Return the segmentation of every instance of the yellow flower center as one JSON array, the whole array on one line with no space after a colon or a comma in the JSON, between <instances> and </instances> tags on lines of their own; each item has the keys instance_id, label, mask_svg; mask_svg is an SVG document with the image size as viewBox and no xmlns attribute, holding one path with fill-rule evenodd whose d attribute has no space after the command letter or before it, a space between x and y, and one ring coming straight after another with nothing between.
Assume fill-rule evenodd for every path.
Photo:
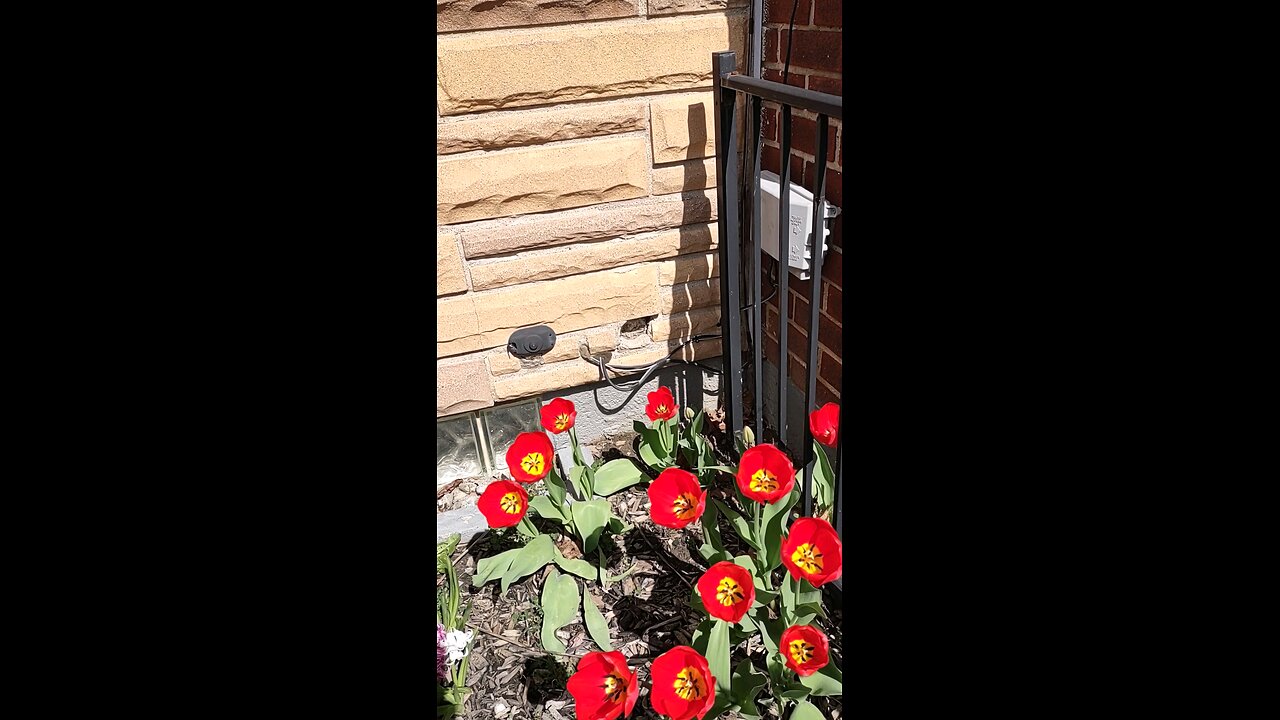
<instances>
[{"instance_id":1,"label":"yellow flower center","mask_svg":"<svg viewBox=\"0 0 1280 720\"><path fill-rule=\"evenodd\" d=\"M750 489L755 492L771 493L777 490L779 485L775 476L767 470L762 468L752 475L749 484Z\"/></svg>"},{"instance_id":2,"label":"yellow flower center","mask_svg":"<svg viewBox=\"0 0 1280 720\"><path fill-rule=\"evenodd\" d=\"M702 698L706 695L707 691L705 678L697 668L687 667L677 673L673 686L676 694L685 700Z\"/></svg>"},{"instance_id":3,"label":"yellow flower center","mask_svg":"<svg viewBox=\"0 0 1280 720\"><path fill-rule=\"evenodd\" d=\"M540 453L531 453L525 456L521 462L521 466L525 472L531 475L538 475L542 474L545 464L545 457Z\"/></svg>"},{"instance_id":4,"label":"yellow flower center","mask_svg":"<svg viewBox=\"0 0 1280 720\"><path fill-rule=\"evenodd\" d=\"M563 431L567 426L569 422L569 416L566 414L561 414L555 417L555 426L558 430Z\"/></svg>"},{"instance_id":5,"label":"yellow flower center","mask_svg":"<svg viewBox=\"0 0 1280 720\"><path fill-rule=\"evenodd\" d=\"M725 576L718 585L716 595L717 600L724 606L731 606L745 599L745 595L742 590L740 584Z\"/></svg>"},{"instance_id":6,"label":"yellow flower center","mask_svg":"<svg viewBox=\"0 0 1280 720\"><path fill-rule=\"evenodd\" d=\"M801 639L797 639L790 642L788 647L791 658L798 664L802 664L810 661L814 657L815 646L812 645Z\"/></svg>"},{"instance_id":7,"label":"yellow flower center","mask_svg":"<svg viewBox=\"0 0 1280 720\"><path fill-rule=\"evenodd\" d=\"M685 520L694 516L696 512L696 499L689 493L683 493L674 500L672 508L674 515L681 520Z\"/></svg>"},{"instance_id":8,"label":"yellow flower center","mask_svg":"<svg viewBox=\"0 0 1280 720\"><path fill-rule=\"evenodd\" d=\"M809 574L815 574L823 569L823 555L816 546L807 543L803 543L796 548L791 557L792 561L805 572Z\"/></svg>"},{"instance_id":9,"label":"yellow flower center","mask_svg":"<svg viewBox=\"0 0 1280 720\"><path fill-rule=\"evenodd\" d=\"M503 495L500 501L500 508L505 512L509 514L519 514L522 503L521 499L517 493L511 492Z\"/></svg>"},{"instance_id":10,"label":"yellow flower center","mask_svg":"<svg viewBox=\"0 0 1280 720\"><path fill-rule=\"evenodd\" d=\"M614 675L609 675L604 678L602 687L605 696L612 702L619 702L626 696L627 690L627 685L621 679Z\"/></svg>"},{"instance_id":11,"label":"yellow flower center","mask_svg":"<svg viewBox=\"0 0 1280 720\"><path fill-rule=\"evenodd\" d=\"M664 404L659 404L656 408L655 414L659 415L663 415L667 413L667 406Z\"/></svg>"}]
</instances>

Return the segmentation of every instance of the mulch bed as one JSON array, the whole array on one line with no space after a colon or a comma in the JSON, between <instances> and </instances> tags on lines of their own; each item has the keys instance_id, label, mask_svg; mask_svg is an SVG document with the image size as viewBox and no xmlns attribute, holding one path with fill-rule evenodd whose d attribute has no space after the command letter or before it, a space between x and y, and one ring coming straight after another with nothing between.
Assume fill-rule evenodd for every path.
<instances>
[{"instance_id":1,"label":"mulch bed","mask_svg":"<svg viewBox=\"0 0 1280 720\"><path fill-rule=\"evenodd\" d=\"M589 636L580 616L557 632L567 647L564 655L550 653L540 648L541 612L538 601L551 566L511 585L504 597L496 580L476 589L471 582L478 561L522 544L513 529L502 533L488 530L458 547L452 557L465 604L470 603L469 628L475 633L466 680L471 692L460 720L571 720L575 718L573 698L564 688L580 657L598 648ZM698 523L679 531L658 526L649 519L645 486L641 484L609 497L616 514L635 527L619 537L605 533L601 540L613 576L635 567L633 573L601 590L598 584L575 578L581 587L585 582L608 623L611 642L637 669L641 696L630 718L659 720L648 699L650 661L674 646L692 644L692 633L705 614L689 605L693 587L706 568L696 551L703 541ZM833 663L842 666L841 602L827 590L824 600L831 618L827 625ZM809 698L826 716L836 720L842 716L841 698ZM757 637L746 647L756 665L764 667L764 650ZM778 717L778 705L760 705L765 716ZM722 533L727 544L737 540L723 522ZM733 492L731 483L712 491L724 497ZM571 557L578 553L570 540L560 546ZM734 666L747 655L739 648L732 659ZM606 459L622 455L615 449L603 453ZM725 713L721 718L735 718L737 713ZM538 529L552 533L550 525Z\"/></svg>"}]
</instances>

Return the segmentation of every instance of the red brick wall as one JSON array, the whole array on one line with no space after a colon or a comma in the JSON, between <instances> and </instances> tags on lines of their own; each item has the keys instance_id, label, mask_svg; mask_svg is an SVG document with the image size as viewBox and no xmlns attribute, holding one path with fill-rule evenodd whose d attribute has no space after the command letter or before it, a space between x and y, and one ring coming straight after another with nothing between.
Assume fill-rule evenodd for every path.
<instances>
[{"instance_id":1,"label":"red brick wall","mask_svg":"<svg viewBox=\"0 0 1280 720\"><path fill-rule=\"evenodd\" d=\"M786 82L794 86L842 96L842 6L839 0L797 0L794 30L789 30L793 0L770 0L765 19L763 78L782 83L788 45L793 42ZM843 220L848 211L842 199L843 137L841 122L833 120L829 124L826 182L826 200L841 209L828 240L829 251L824 260L820 298L817 403L837 401L842 387L842 352ZM789 276L788 321L788 374L795 385L804 390L808 346L807 329L809 324L811 283ZM816 114L792 111L791 181L813 191L815 170ZM780 172L779 116L776 104L765 103L763 126L765 145L762 155L763 169ZM765 358L778 358L779 306L776 296L765 309ZM766 272L771 259L766 256Z\"/></svg>"}]
</instances>

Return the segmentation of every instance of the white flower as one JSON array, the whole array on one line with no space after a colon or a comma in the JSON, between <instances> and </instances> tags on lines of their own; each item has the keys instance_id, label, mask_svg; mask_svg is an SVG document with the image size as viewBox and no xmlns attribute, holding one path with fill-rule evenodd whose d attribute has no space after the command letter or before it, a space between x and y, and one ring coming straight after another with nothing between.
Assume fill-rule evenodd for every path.
<instances>
[{"instance_id":1,"label":"white flower","mask_svg":"<svg viewBox=\"0 0 1280 720\"><path fill-rule=\"evenodd\" d=\"M449 654L449 662L456 662L461 660L467 655L467 647L475 634L469 631L452 630L447 633L445 644Z\"/></svg>"}]
</instances>

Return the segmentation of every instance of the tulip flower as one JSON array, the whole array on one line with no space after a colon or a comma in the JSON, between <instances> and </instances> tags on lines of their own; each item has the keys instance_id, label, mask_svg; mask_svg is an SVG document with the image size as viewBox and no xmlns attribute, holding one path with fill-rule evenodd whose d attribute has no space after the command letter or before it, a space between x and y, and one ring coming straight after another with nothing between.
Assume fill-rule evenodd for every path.
<instances>
[{"instance_id":1,"label":"tulip flower","mask_svg":"<svg viewBox=\"0 0 1280 720\"><path fill-rule=\"evenodd\" d=\"M809 417L810 430L814 439L826 446L834 448L837 444L839 417L839 406L834 403L828 403L822 407L812 412Z\"/></svg>"},{"instance_id":2,"label":"tulip flower","mask_svg":"<svg viewBox=\"0 0 1280 720\"><path fill-rule=\"evenodd\" d=\"M654 523L661 526L676 529L683 528L699 518L705 509L707 493L701 487L697 478L693 473L677 468L670 468L661 472L648 488L648 495L651 505L650 514Z\"/></svg>"},{"instance_id":3,"label":"tulip flower","mask_svg":"<svg viewBox=\"0 0 1280 720\"><path fill-rule=\"evenodd\" d=\"M732 623L740 622L745 614L750 610L755 600L755 593L753 577L747 569L732 562L724 561L712 565L700 579L697 584L704 608L713 617Z\"/></svg>"},{"instance_id":4,"label":"tulip flower","mask_svg":"<svg viewBox=\"0 0 1280 720\"><path fill-rule=\"evenodd\" d=\"M742 455L736 478L738 487L742 494L751 500L764 504L772 504L792 491L795 484L795 470L788 456L771 444L761 444L746 450Z\"/></svg>"},{"instance_id":5,"label":"tulip flower","mask_svg":"<svg viewBox=\"0 0 1280 720\"><path fill-rule=\"evenodd\" d=\"M553 450L550 438L544 432L525 432L518 435L506 454L506 460L513 479L525 483L532 483L545 477L551 471L553 459Z\"/></svg>"},{"instance_id":6,"label":"tulip flower","mask_svg":"<svg viewBox=\"0 0 1280 720\"><path fill-rule=\"evenodd\" d=\"M556 398L540 408L541 425L544 429L555 434L563 432L573 427L576 419L576 408L573 402L564 398Z\"/></svg>"},{"instance_id":7,"label":"tulip flower","mask_svg":"<svg viewBox=\"0 0 1280 720\"><path fill-rule=\"evenodd\" d=\"M579 662L575 674L567 681L566 688L575 698L575 714L578 720L614 720L622 716L629 717L639 697L636 674L628 669L625 657L619 651L605 652L593 651L586 654Z\"/></svg>"},{"instance_id":8,"label":"tulip flower","mask_svg":"<svg viewBox=\"0 0 1280 720\"><path fill-rule=\"evenodd\" d=\"M826 635L812 625L790 626L781 635L779 649L785 660L786 666L801 676L811 676L829 663L829 641Z\"/></svg>"},{"instance_id":9,"label":"tulip flower","mask_svg":"<svg viewBox=\"0 0 1280 720\"><path fill-rule=\"evenodd\" d=\"M676 416L678 408L670 390L665 387L659 387L657 391L647 394L646 414L651 421L666 420Z\"/></svg>"},{"instance_id":10,"label":"tulip flower","mask_svg":"<svg viewBox=\"0 0 1280 720\"><path fill-rule=\"evenodd\" d=\"M700 720L709 712L715 702L715 679L710 672L707 660L693 648L686 646L676 646L654 660L650 670L652 685L650 696L653 710L674 720L689 720L696 717Z\"/></svg>"},{"instance_id":11,"label":"tulip flower","mask_svg":"<svg viewBox=\"0 0 1280 720\"><path fill-rule=\"evenodd\" d=\"M477 506L486 519L491 528L507 527L515 525L525 517L529 504L528 494L519 484L505 480L498 480L489 484L477 500Z\"/></svg>"},{"instance_id":12,"label":"tulip flower","mask_svg":"<svg viewBox=\"0 0 1280 720\"><path fill-rule=\"evenodd\" d=\"M801 517L794 522L782 544L782 561L792 576L798 580L802 578L808 580L815 588L840 578L842 571L842 542L830 523L819 518Z\"/></svg>"}]
</instances>

